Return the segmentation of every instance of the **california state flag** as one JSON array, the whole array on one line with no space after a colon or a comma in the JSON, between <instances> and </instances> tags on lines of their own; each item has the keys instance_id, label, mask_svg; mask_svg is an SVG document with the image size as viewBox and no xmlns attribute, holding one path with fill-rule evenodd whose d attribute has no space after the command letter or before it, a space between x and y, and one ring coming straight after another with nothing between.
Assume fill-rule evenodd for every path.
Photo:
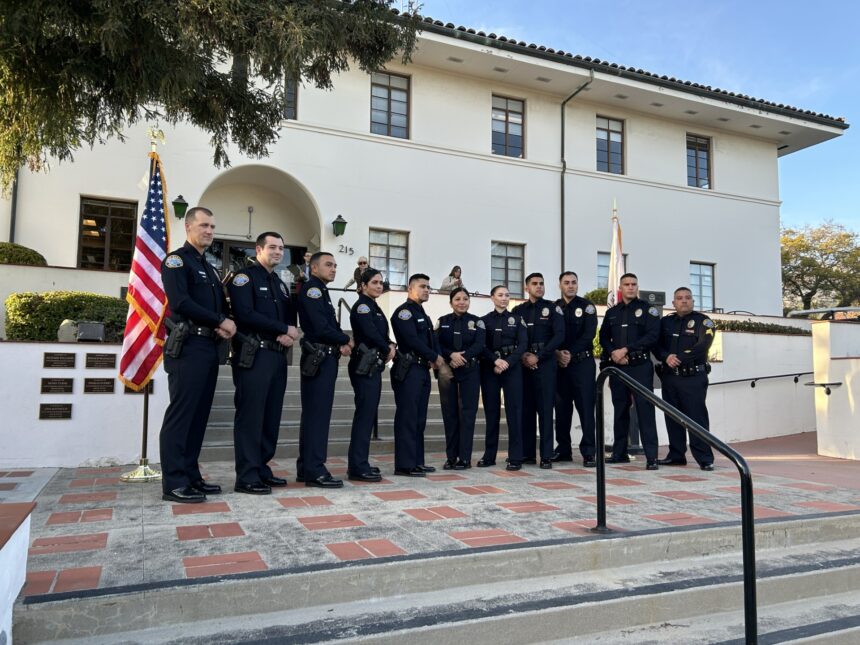
<instances>
[{"instance_id":1,"label":"california state flag","mask_svg":"<svg viewBox=\"0 0 860 645\"><path fill-rule=\"evenodd\" d=\"M609 264L607 306L611 307L620 302L621 298L619 287L620 278L624 273L624 259L622 249L622 233L619 220L615 208L613 208L612 227L612 239Z\"/></svg>"}]
</instances>

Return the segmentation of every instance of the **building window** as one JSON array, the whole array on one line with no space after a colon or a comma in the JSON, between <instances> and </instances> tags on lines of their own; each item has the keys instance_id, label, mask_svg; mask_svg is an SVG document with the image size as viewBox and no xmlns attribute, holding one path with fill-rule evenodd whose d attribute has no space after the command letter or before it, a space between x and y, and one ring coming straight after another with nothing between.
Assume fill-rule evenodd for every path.
<instances>
[{"instance_id":1,"label":"building window","mask_svg":"<svg viewBox=\"0 0 860 645\"><path fill-rule=\"evenodd\" d=\"M492 150L493 154L519 158L523 158L524 106L524 101L492 95Z\"/></svg>"},{"instance_id":2,"label":"building window","mask_svg":"<svg viewBox=\"0 0 860 645\"><path fill-rule=\"evenodd\" d=\"M598 171L620 174L624 174L623 151L623 121L598 116L596 122L596 154Z\"/></svg>"},{"instance_id":3,"label":"building window","mask_svg":"<svg viewBox=\"0 0 860 645\"><path fill-rule=\"evenodd\" d=\"M524 260L524 245L493 241L491 245L491 274L492 286L503 285L507 287L512 297L523 298Z\"/></svg>"},{"instance_id":4,"label":"building window","mask_svg":"<svg viewBox=\"0 0 860 645\"><path fill-rule=\"evenodd\" d=\"M370 266L383 272L385 278L392 288L406 288L408 277L408 233L404 232L375 229L370 229L369 234L370 247L369 252L369 260Z\"/></svg>"},{"instance_id":5,"label":"building window","mask_svg":"<svg viewBox=\"0 0 860 645\"><path fill-rule=\"evenodd\" d=\"M121 202L86 198L82 198L80 209L80 228L78 262L78 268L117 271L130 271L134 246L137 204L133 202Z\"/></svg>"},{"instance_id":6,"label":"building window","mask_svg":"<svg viewBox=\"0 0 860 645\"><path fill-rule=\"evenodd\" d=\"M608 289L608 283L610 260L611 253L607 252L597 252L597 288ZM624 253L623 256L623 261L624 271L627 271L627 262L628 254Z\"/></svg>"},{"instance_id":7,"label":"building window","mask_svg":"<svg viewBox=\"0 0 860 645\"><path fill-rule=\"evenodd\" d=\"M695 308L704 311L714 311L714 265L706 263L690 262L690 286L695 303Z\"/></svg>"},{"instance_id":8,"label":"building window","mask_svg":"<svg viewBox=\"0 0 860 645\"><path fill-rule=\"evenodd\" d=\"M406 139L409 139L409 78L386 73L372 73L371 78L371 133Z\"/></svg>"},{"instance_id":9,"label":"building window","mask_svg":"<svg viewBox=\"0 0 860 645\"><path fill-rule=\"evenodd\" d=\"M297 101L298 83L295 78L287 78L285 82L284 93L285 91L285 102L283 118L287 120L297 120Z\"/></svg>"},{"instance_id":10,"label":"building window","mask_svg":"<svg viewBox=\"0 0 860 645\"><path fill-rule=\"evenodd\" d=\"M688 134L686 138L687 160L687 178L688 186L708 189L711 187L710 174L710 145L711 141L709 138Z\"/></svg>"}]
</instances>

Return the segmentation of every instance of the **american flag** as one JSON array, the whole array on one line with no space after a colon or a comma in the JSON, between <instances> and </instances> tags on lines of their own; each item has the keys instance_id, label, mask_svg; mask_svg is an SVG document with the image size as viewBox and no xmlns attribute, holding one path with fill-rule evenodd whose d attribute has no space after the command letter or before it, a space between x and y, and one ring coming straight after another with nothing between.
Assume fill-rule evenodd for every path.
<instances>
[{"instance_id":1,"label":"american flag","mask_svg":"<svg viewBox=\"0 0 860 645\"><path fill-rule=\"evenodd\" d=\"M167 306L167 301L161 277L161 264L169 247L169 226L166 188L160 159L157 153L153 152L148 156L151 158L147 199L138 226L126 300L130 304L123 341L119 379L130 388L136 391L142 390L151 379L162 358L162 349L166 335L163 322Z\"/></svg>"}]
</instances>

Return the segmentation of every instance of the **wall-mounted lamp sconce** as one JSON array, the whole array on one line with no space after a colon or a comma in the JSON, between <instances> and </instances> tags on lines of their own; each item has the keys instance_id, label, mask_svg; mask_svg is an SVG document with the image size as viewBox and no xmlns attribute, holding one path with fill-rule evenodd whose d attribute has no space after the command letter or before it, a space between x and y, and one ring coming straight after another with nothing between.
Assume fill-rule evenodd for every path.
<instances>
[{"instance_id":1,"label":"wall-mounted lamp sconce","mask_svg":"<svg viewBox=\"0 0 860 645\"><path fill-rule=\"evenodd\" d=\"M176 199L172 201L173 208L175 217L180 219L184 218L188 207L188 203L184 199L182 195L179 195Z\"/></svg>"},{"instance_id":2,"label":"wall-mounted lamp sconce","mask_svg":"<svg viewBox=\"0 0 860 645\"><path fill-rule=\"evenodd\" d=\"M332 224L333 228L334 235L337 237L342 236L345 232L346 226L348 222L339 214Z\"/></svg>"}]
</instances>

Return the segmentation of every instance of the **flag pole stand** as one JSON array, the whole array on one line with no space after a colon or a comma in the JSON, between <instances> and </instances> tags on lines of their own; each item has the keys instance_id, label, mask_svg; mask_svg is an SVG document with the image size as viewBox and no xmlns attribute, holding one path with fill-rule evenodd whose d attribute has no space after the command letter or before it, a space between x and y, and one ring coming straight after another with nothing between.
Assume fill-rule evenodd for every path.
<instances>
[{"instance_id":1,"label":"flag pole stand","mask_svg":"<svg viewBox=\"0 0 860 645\"><path fill-rule=\"evenodd\" d=\"M120 478L121 481L127 483L134 483L156 481L161 480L163 474L149 466L147 455L148 428L149 394L151 385L151 381L144 386L143 430L141 456L138 466L133 470L124 474Z\"/></svg>"}]
</instances>

